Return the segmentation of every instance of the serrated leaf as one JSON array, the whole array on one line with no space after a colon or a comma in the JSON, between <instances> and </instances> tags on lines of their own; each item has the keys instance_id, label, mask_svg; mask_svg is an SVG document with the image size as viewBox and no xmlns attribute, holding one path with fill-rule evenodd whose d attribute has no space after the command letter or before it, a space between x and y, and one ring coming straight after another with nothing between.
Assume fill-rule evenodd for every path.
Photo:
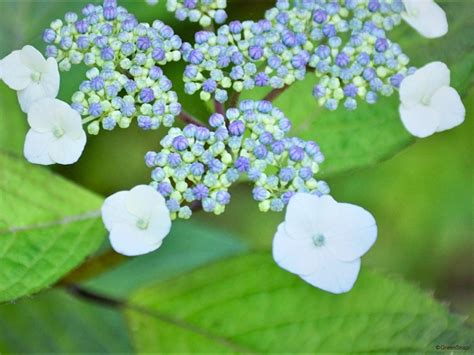
<instances>
[{"instance_id":1,"label":"serrated leaf","mask_svg":"<svg viewBox=\"0 0 474 355\"><path fill-rule=\"evenodd\" d=\"M306 284L297 277L279 269L268 254L253 254L230 259L173 280L144 289L133 295L130 301L131 306L126 312L135 347L140 352L259 352L307 353L322 352L417 352L434 351L437 344L455 344L470 345L473 333L464 328L460 319L448 313L446 309L416 288L401 281L395 281L364 270L352 291L342 295L333 295L314 288Z\"/></svg>"},{"instance_id":2,"label":"serrated leaf","mask_svg":"<svg viewBox=\"0 0 474 355\"><path fill-rule=\"evenodd\" d=\"M54 353L58 354L73 353L131 353L132 349L124 320L119 311L77 299L64 291L55 290L15 303L0 305L0 353Z\"/></svg>"},{"instance_id":3,"label":"serrated leaf","mask_svg":"<svg viewBox=\"0 0 474 355\"><path fill-rule=\"evenodd\" d=\"M105 234L99 215L99 211L102 199L95 195L41 167L36 166L0 151L0 302L30 294L50 285L81 262L88 255L97 249Z\"/></svg>"},{"instance_id":4,"label":"serrated leaf","mask_svg":"<svg viewBox=\"0 0 474 355\"><path fill-rule=\"evenodd\" d=\"M358 109L352 112L348 111L341 106L337 111L331 112L324 108L320 108L311 93L314 85L317 81L315 75L308 73L305 80L295 83L275 100L275 105L284 111L293 123L292 135L309 140L316 140L320 145L327 159L321 166L321 176L327 176L373 164L390 157L415 141L403 127L398 114L399 99L397 93L388 98L383 97L374 105L360 103ZM420 67L429 62L442 60L451 68L451 83L463 96L472 84L474 71L474 21L472 16L471 5L465 2L456 2L444 1L440 2L447 14L450 27L449 34L439 39L431 40L422 37L406 25L399 26L390 38L399 43L411 59L411 64ZM248 93L244 97L255 96L260 91Z\"/></svg>"}]
</instances>

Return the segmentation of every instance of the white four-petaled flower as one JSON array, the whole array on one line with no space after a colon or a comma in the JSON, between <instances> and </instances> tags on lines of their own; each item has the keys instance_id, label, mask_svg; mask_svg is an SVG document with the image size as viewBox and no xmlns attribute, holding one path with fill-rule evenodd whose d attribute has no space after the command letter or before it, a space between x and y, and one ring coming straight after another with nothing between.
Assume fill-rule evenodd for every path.
<instances>
[{"instance_id":1,"label":"white four-petaled flower","mask_svg":"<svg viewBox=\"0 0 474 355\"><path fill-rule=\"evenodd\" d=\"M31 128L27 134L24 147L24 154L27 160L33 163L47 165L56 163L63 164L72 164L78 160L83 150L86 143L86 135L83 129L80 115L67 104L57 99L48 98L44 98L34 102L28 112L28 122Z\"/></svg>"},{"instance_id":2,"label":"white four-petaled flower","mask_svg":"<svg viewBox=\"0 0 474 355\"><path fill-rule=\"evenodd\" d=\"M353 286L360 270L360 257L367 252L376 240L377 232L377 227L373 216L363 208L350 204L336 202L331 196L325 195L321 197L305 193L297 193L289 201L284 222L279 227L273 241L273 258L279 266L299 276L311 285L333 293L341 293L349 291Z\"/></svg>"},{"instance_id":3,"label":"white four-petaled flower","mask_svg":"<svg viewBox=\"0 0 474 355\"><path fill-rule=\"evenodd\" d=\"M434 0L403 0L405 10L402 14L402 18L412 27L416 30L423 36L429 38L437 38L445 35L448 31L448 24L445 12Z\"/></svg>"},{"instance_id":4,"label":"white four-petaled flower","mask_svg":"<svg viewBox=\"0 0 474 355\"><path fill-rule=\"evenodd\" d=\"M59 92L60 77L56 60L52 58L45 59L40 52L31 46L27 45L20 50L16 50L1 60L0 65L0 78L12 89L17 91L18 99L23 112L27 112L32 104L39 99L47 97L51 98L55 98Z\"/></svg>"},{"instance_id":5,"label":"white four-petaled flower","mask_svg":"<svg viewBox=\"0 0 474 355\"><path fill-rule=\"evenodd\" d=\"M120 191L108 197L105 201L102 207L102 219L107 229L110 233L109 237L113 249L119 253L129 256L145 254L153 251L157 249L161 246L163 240L169 232L171 227L171 217L163 196L153 188L147 185L139 185L128 191Z\"/></svg>"},{"instance_id":6,"label":"white four-petaled flower","mask_svg":"<svg viewBox=\"0 0 474 355\"><path fill-rule=\"evenodd\" d=\"M400 99L401 103L399 109L402 121L407 130L413 135L421 138L429 136L436 132L447 130L459 125L464 121L465 113L465 109L459 95L455 89L450 86L450 71L444 63L440 62L432 62L417 70L414 74L407 77L403 80L400 86Z\"/></svg>"}]
</instances>

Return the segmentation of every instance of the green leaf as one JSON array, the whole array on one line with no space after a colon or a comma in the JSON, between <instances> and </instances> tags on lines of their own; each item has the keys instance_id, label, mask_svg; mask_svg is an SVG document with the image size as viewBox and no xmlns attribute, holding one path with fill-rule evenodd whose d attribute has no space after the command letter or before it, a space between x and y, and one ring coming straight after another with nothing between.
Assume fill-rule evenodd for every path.
<instances>
[{"instance_id":1,"label":"green leaf","mask_svg":"<svg viewBox=\"0 0 474 355\"><path fill-rule=\"evenodd\" d=\"M105 234L99 215L99 209L103 199L46 170L0 151L0 217L0 302L20 297L37 291L55 282L63 275L83 261L85 257L97 249Z\"/></svg>"},{"instance_id":2,"label":"green leaf","mask_svg":"<svg viewBox=\"0 0 474 355\"><path fill-rule=\"evenodd\" d=\"M138 289L147 285L170 278L189 271L199 266L216 260L243 252L246 248L243 243L227 230L210 227L204 224L193 221L175 221L170 234L165 239L162 247L155 252L133 258L113 269L83 283L83 287L90 291L113 297L122 299Z\"/></svg>"},{"instance_id":3,"label":"green leaf","mask_svg":"<svg viewBox=\"0 0 474 355\"><path fill-rule=\"evenodd\" d=\"M462 321L457 317L449 314L445 308L414 287L401 281L390 280L375 273L363 271L352 292L341 295L335 295L316 289L305 283L297 277L279 269L268 254L254 254L231 259L194 272L188 275L141 290L132 297L126 313L135 346L139 352L263 352L303 353L326 352L417 352L434 351L437 344L451 344L470 345L473 333L462 326Z\"/></svg>"},{"instance_id":4,"label":"green leaf","mask_svg":"<svg viewBox=\"0 0 474 355\"><path fill-rule=\"evenodd\" d=\"M124 320L121 314L116 310L80 300L63 291L55 290L15 303L0 305L0 353L7 353L104 353L117 352L124 353L131 353L132 349Z\"/></svg>"},{"instance_id":5,"label":"green leaf","mask_svg":"<svg viewBox=\"0 0 474 355\"><path fill-rule=\"evenodd\" d=\"M321 165L321 174L327 176L373 164L390 157L416 140L405 131L398 114L399 99L397 93L388 98L383 97L374 105L361 103L356 111L350 112L341 107L337 111L331 112L324 108L320 108L311 93L314 85L317 81L315 75L309 73L306 79L295 83L275 100L275 104L294 122L291 134L305 139L318 141L327 160ZM420 67L429 62L443 60L451 69L451 83L463 96L472 83L474 70L474 24L472 18L471 5L465 2L451 2L443 1L442 5L447 13L450 29L448 34L441 39L431 40L422 37L406 25L400 26L393 34L393 40L399 42L405 52L410 56L412 65ZM257 94L253 92L244 96L251 97Z\"/></svg>"}]
</instances>

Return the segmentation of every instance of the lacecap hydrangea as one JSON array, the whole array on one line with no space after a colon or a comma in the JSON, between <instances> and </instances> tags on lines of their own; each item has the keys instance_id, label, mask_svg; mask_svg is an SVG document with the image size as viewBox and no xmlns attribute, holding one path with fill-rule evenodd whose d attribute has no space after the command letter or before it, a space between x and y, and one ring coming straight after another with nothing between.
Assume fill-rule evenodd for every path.
<instances>
[{"instance_id":1,"label":"lacecap hydrangea","mask_svg":"<svg viewBox=\"0 0 474 355\"><path fill-rule=\"evenodd\" d=\"M238 180L242 178L251 182L254 186L252 193L261 211L282 211L295 192L313 193L321 195L330 192L327 184L314 178L319 169L319 165L324 159L318 145L314 142L287 136L292 124L283 112L267 101L242 100L237 108L230 108L223 114L215 113L210 116L208 121L210 128L193 124L186 125L183 129L171 128L167 135L161 140L162 149L158 152L149 151L145 158L147 166L154 168L151 174L152 184L167 200L167 205L174 217L187 218L191 216L193 205L197 202L201 204L204 211L219 214L223 212L230 199L229 187Z\"/></svg>"},{"instance_id":2,"label":"lacecap hydrangea","mask_svg":"<svg viewBox=\"0 0 474 355\"><path fill-rule=\"evenodd\" d=\"M64 20L56 20L51 23L51 27L44 31L43 38L48 44L46 51L47 57L54 57L58 61L60 70L69 71L72 65L83 63L92 68L86 74L88 80L82 81L78 91L72 96L72 107L84 117L83 122L88 124L88 133L97 134L101 128L111 130L115 127L127 128L134 119L143 130L156 129L162 125L169 127L173 125L175 117L182 111L176 93L172 90L172 82L164 75L161 66L181 58L180 50L182 43L180 37L176 35L171 27L158 20L154 21L152 25L138 22L135 17L113 0L105 0L103 6L89 4L82 11L82 18L74 13L66 13Z\"/></svg>"},{"instance_id":3,"label":"lacecap hydrangea","mask_svg":"<svg viewBox=\"0 0 474 355\"><path fill-rule=\"evenodd\" d=\"M341 101L346 108L351 110L357 108L357 98L373 104L379 95L390 96L399 86L403 78L414 70L407 67L409 59L402 51L401 47L387 38L387 33L401 21L401 13L404 8L401 0L367 0L338 2L330 1L297 1L291 7L289 1L279 0L275 7L267 11L264 19L257 21L233 21L218 28L217 32L203 31L196 33L194 46L188 43L183 44L183 57L189 63L183 76L188 94L199 93L203 101L212 97L222 103L229 99L229 90L239 92L257 87L283 88L298 80L304 79L308 71L314 72L319 82L314 86L313 93L319 104L334 111Z\"/></svg>"}]
</instances>

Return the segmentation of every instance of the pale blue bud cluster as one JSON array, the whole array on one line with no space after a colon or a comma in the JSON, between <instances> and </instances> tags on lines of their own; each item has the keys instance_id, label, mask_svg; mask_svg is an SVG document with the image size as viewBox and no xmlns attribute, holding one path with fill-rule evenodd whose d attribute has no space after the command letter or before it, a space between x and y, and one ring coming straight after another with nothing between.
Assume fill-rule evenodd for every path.
<instances>
[{"instance_id":1,"label":"pale blue bud cluster","mask_svg":"<svg viewBox=\"0 0 474 355\"><path fill-rule=\"evenodd\" d=\"M221 24L225 22L227 18L227 14L225 10L227 6L227 0L167 0L166 5L167 10L175 13L175 16L178 20L183 21L187 19L192 22L198 22L203 27L207 27L211 25L213 21L218 24ZM158 0L146 1L151 5L158 3Z\"/></svg>"},{"instance_id":2,"label":"pale blue bud cluster","mask_svg":"<svg viewBox=\"0 0 474 355\"><path fill-rule=\"evenodd\" d=\"M83 123L89 123L87 131L91 134L97 134L101 127L109 131L117 126L126 129L134 118L142 129L156 129L161 125L169 127L174 123L174 117L182 111L176 93L171 91L172 83L164 74L160 66L172 61L181 60L180 48L183 43L170 27L158 20L152 24L140 23L122 7L118 6L114 0L105 0L103 6L87 5L82 11L84 17L80 19L77 14L67 12L64 23L61 19L53 21L50 28L45 31L43 36L48 45L46 52L47 56L55 57L61 70L66 71L70 69L72 64L84 63L91 68L87 73L87 80L80 85L79 91L73 95L71 106L84 117Z\"/></svg>"},{"instance_id":3,"label":"pale blue bud cluster","mask_svg":"<svg viewBox=\"0 0 474 355\"><path fill-rule=\"evenodd\" d=\"M243 100L237 108L229 108L224 114L214 113L208 120L211 129L191 124L183 128L171 128L166 136L160 142L162 148L160 152L148 152L145 157L146 165L154 168L151 175L153 181L152 185L165 197L173 218L189 218L191 214L190 205L197 200L201 203L204 211L219 214L223 212L231 197L228 190L232 184L243 176L254 184L253 196L262 211L281 211L295 192L306 192L318 194L324 194L329 192L327 184L314 178L319 169L319 165L324 159L316 143L287 137L291 124L282 111L274 107L267 101Z\"/></svg>"},{"instance_id":4,"label":"pale blue bud cluster","mask_svg":"<svg viewBox=\"0 0 474 355\"><path fill-rule=\"evenodd\" d=\"M387 38L386 33L401 21L400 13L404 9L401 0L346 0L342 6L338 1L316 0L297 1L291 6L288 0L280 0L275 7L267 11L264 19L257 22L249 21L233 21L218 28L217 33L202 31L196 33L194 46L185 42L182 48L183 58L189 63L183 75L186 93L191 94L198 92L203 100L214 98L221 103L228 100L230 90L239 92L257 87L269 87L278 89L304 78L308 70L314 71L319 80L312 92L320 104L331 110L336 109L342 100L347 109L356 109L358 98L373 104L379 95L390 96L399 85L401 81L410 71L407 67L409 60L398 45Z\"/></svg>"}]
</instances>

